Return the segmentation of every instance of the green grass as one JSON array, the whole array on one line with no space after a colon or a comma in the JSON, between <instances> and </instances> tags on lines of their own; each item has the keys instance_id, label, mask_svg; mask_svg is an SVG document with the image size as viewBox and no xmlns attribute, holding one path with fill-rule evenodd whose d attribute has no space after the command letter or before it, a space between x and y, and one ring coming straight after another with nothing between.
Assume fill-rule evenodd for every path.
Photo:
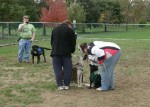
<instances>
[{"instance_id":1,"label":"green grass","mask_svg":"<svg viewBox=\"0 0 150 107\"><path fill-rule=\"evenodd\" d=\"M150 39L150 31L145 31L147 32L141 31L131 31L125 32L126 31L122 32L103 32L96 34L83 34L83 37L81 34L81 37L79 33L79 37L94 38L108 38L123 39Z\"/></svg>"},{"instance_id":2,"label":"green grass","mask_svg":"<svg viewBox=\"0 0 150 107\"><path fill-rule=\"evenodd\" d=\"M24 106L30 104L37 103L41 103L44 101L40 94L47 91L55 91L57 87L54 81L54 74L52 74L52 69L50 63L49 64L50 60L49 53L47 53L48 57L47 59L48 63L42 63L43 59L41 57L41 64L37 65L38 64L34 64L18 63L17 59L17 55L18 47L16 44L15 46L1 47L0 56L0 70L1 68L0 77L0 107L6 106L9 105L14 106L16 105L20 107L20 106ZM48 42L45 44L46 45Z\"/></svg>"},{"instance_id":3,"label":"green grass","mask_svg":"<svg viewBox=\"0 0 150 107\"><path fill-rule=\"evenodd\" d=\"M118 26L112 25L111 25L107 26L107 28L108 32L104 32L104 26L94 27L96 28L92 27L91 29L86 26L85 28L85 32L83 33L80 28L80 30L76 30L76 31L78 34L79 39L80 37L93 38L93 37L96 38L108 38L125 39L150 39L150 26L148 25L143 28L143 29L141 28L137 25L132 25L128 26L128 31L126 31L126 26L124 25L119 25L121 26L117 25ZM12 29L11 34L13 35L8 35L8 30L7 27L4 31L5 34L3 39L2 37L0 40L0 45L2 44L17 43L17 39L19 38L19 33L15 30ZM50 37L52 29L51 27L46 27L46 36L42 36L43 32L43 28L36 28L37 30L35 39L40 41L44 39L46 40L50 39ZM2 36L1 33L2 32L0 29L0 37Z\"/></svg>"},{"instance_id":4,"label":"green grass","mask_svg":"<svg viewBox=\"0 0 150 107\"><path fill-rule=\"evenodd\" d=\"M28 85L22 85L21 89L15 89L17 88L14 88L18 86L11 87L13 86L6 87L8 88L1 89L0 93L1 92L2 94L0 95L4 97L2 98L5 98L6 101L13 104L14 102L14 104L17 103L21 103L27 105L27 104L36 103L42 103L43 101L43 99L39 96L40 92L38 89L32 89L32 88L30 89Z\"/></svg>"},{"instance_id":5,"label":"green grass","mask_svg":"<svg viewBox=\"0 0 150 107\"><path fill-rule=\"evenodd\" d=\"M41 63L39 64L34 64L18 63L17 58L18 45L15 45L14 46L0 47L0 70L1 68L0 77L0 107L6 106L17 107L15 106L22 107L23 107L30 104L39 103L44 103L44 100L42 96L43 93L52 92L56 92L57 87L55 83L55 78L54 76L52 64L50 56L50 51L46 51L46 53L47 63L43 63L43 58L41 58ZM90 42L94 40L100 40L114 42L118 44L121 47L122 51L122 55L119 61L116 72L120 72L121 73L126 74L126 76L131 76L146 72L148 70L150 70L149 66L150 60L148 59L150 56L150 52L149 48L150 44L150 31L144 32L140 32L142 31L136 32L131 31L129 32L102 32L98 34L88 35L83 35L79 34L77 41L77 45L84 42ZM48 40L46 41L41 41L33 43L38 45L46 47L50 47L50 41ZM76 47L76 51L73 55L73 62L77 62L76 56L80 54L77 48ZM86 67L84 74L88 74L88 71ZM112 38L113 39L108 39L108 38Z\"/></svg>"}]
</instances>

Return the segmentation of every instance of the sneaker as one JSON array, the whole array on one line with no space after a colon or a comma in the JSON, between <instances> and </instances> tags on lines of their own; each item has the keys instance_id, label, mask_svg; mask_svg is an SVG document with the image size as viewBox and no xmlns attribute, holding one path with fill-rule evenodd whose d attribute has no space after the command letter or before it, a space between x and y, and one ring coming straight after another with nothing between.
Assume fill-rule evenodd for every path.
<instances>
[{"instance_id":1,"label":"sneaker","mask_svg":"<svg viewBox=\"0 0 150 107\"><path fill-rule=\"evenodd\" d=\"M103 91L100 87L95 89L98 91Z\"/></svg>"},{"instance_id":2,"label":"sneaker","mask_svg":"<svg viewBox=\"0 0 150 107\"><path fill-rule=\"evenodd\" d=\"M63 90L64 88L65 87L62 86L58 87L58 90Z\"/></svg>"},{"instance_id":3,"label":"sneaker","mask_svg":"<svg viewBox=\"0 0 150 107\"><path fill-rule=\"evenodd\" d=\"M65 91L66 90L69 90L69 86L64 86Z\"/></svg>"}]
</instances>

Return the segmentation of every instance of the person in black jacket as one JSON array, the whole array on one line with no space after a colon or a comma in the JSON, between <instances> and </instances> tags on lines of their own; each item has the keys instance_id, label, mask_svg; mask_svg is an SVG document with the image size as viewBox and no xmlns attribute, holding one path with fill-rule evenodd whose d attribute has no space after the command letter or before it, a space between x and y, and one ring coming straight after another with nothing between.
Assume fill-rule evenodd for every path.
<instances>
[{"instance_id":1,"label":"person in black jacket","mask_svg":"<svg viewBox=\"0 0 150 107\"><path fill-rule=\"evenodd\" d=\"M75 52L76 40L76 38L74 30L73 31L71 24L72 24L69 20L65 20L61 25L54 28L51 35L51 42L52 50L51 54L53 65L54 70L56 79L57 87L58 85L58 90L69 89L70 82L72 73L72 63L71 54ZM63 72L63 77L62 74L62 70Z\"/></svg>"}]
</instances>

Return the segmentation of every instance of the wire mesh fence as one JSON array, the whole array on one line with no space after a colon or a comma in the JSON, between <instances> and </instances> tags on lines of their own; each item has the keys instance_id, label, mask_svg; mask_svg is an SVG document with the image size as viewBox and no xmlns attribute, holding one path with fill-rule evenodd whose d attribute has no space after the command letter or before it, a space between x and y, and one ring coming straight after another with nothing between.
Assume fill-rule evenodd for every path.
<instances>
[{"instance_id":1,"label":"wire mesh fence","mask_svg":"<svg viewBox=\"0 0 150 107\"><path fill-rule=\"evenodd\" d=\"M121 32L138 31L143 32L150 31L150 24L113 24L95 23L75 23L77 24L73 25L74 30L77 32L78 36L99 34L107 32ZM17 40L19 37L20 33L18 31L18 27L21 22L0 22L0 45L15 44L17 44ZM34 25L37 31L36 32L36 37L35 39L40 41L41 40L46 39L44 40L49 40L50 38L51 33L54 27L58 26L61 23L44 22L29 22Z\"/></svg>"}]
</instances>

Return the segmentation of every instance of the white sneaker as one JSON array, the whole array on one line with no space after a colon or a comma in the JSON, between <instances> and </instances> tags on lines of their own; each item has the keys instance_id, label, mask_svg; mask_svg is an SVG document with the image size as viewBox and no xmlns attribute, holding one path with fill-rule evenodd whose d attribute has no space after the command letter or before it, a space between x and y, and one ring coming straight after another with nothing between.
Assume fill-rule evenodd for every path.
<instances>
[{"instance_id":1,"label":"white sneaker","mask_svg":"<svg viewBox=\"0 0 150 107\"><path fill-rule=\"evenodd\" d=\"M63 90L64 88L65 87L62 86L58 87L58 90Z\"/></svg>"},{"instance_id":2,"label":"white sneaker","mask_svg":"<svg viewBox=\"0 0 150 107\"><path fill-rule=\"evenodd\" d=\"M95 89L98 91L103 91L100 87Z\"/></svg>"},{"instance_id":3,"label":"white sneaker","mask_svg":"<svg viewBox=\"0 0 150 107\"><path fill-rule=\"evenodd\" d=\"M64 86L65 91L66 90L69 90L69 86Z\"/></svg>"}]
</instances>

